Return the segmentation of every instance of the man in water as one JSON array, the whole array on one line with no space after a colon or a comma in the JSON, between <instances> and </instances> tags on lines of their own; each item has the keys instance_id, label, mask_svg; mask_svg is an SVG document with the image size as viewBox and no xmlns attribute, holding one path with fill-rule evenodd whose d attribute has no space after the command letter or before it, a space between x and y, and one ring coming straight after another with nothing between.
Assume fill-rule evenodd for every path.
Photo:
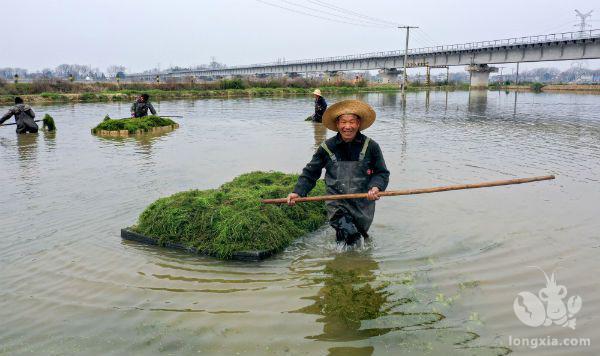
<instances>
[{"instance_id":1,"label":"man in water","mask_svg":"<svg viewBox=\"0 0 600 356\"><path fill-rule=\"evenodd\" d=\"M9 109L7 113L0 118L0 126L8 119L13 116L15 117L16 125L16 131L18 134L27 133L38 133L38 126L34 120L35 116L34 112L29 105L25 105L21 97L15 97L14 101L15 105Z\"/></svg>"},{"instance_id":2,"label":"man in water","mask_svg":"<svg viewBox=\"0 0 600 356\"><path fill-rule=\"evenodd\" d=\"M153 115L157 115L156 111L152 105L149 101L149 95L145 93L139 96L136 101L132 104L131 109L131 117L143 117L148 115L148 109Z\"/></svg>"},{"instance_id":3,"label":"man in water","mask_svg":"<svg viewBox=\"0 0 600 356\"><path fill-rule=\"evenodd\" d=\"M297 198L306 196L314 187L322 172L325 167L325 181L328 194L368 193L368 199L355 199L328 201L327 206L328 216L330 225L336 230L336 241L351 244L358 240L361 236L368 237L368 230L373 220L375 209L375 200L379 200L379 192L384 191L389 183L389 172L386 166L381 149L377 143L360 132L372 125L376 117L374 110L366 103L356 100L346 100L337 103L328 108L323 115L323 125L338 134L321 144L310 161L303 170L293 191L287 198L288 205L294 205Z\"/></svg>"},{"instance_id":4,"label":"man in water","mask_svg":"<svg viewBox=\"0 0 600 356\"><path fill-rule=\"evenodd\" d=\"M322 96L320 89L317 89L313 91L313 95L315 99L315 111L312 117L312 121L315 122L322 122L322 117L327 108L327 104L325 100Z\"/></svg>"}]
</instances>

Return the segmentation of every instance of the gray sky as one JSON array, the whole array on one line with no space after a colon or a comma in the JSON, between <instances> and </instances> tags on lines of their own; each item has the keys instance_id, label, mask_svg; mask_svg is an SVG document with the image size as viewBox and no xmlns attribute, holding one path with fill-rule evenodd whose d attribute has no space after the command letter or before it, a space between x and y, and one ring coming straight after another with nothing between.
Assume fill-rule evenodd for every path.
<instances>
[{"instance_id":1,"label":"gray sky","mask_svg":"<svg viewBox=\"0 0 600 356\"><path fill-rule=\"evenodd\" d=\"M400 49L404 48L404 33L397 29L364 27L333 22L284 10L255 0L186 0L89 0L85 1L63 0L0 0L5 31L0 53L0 67L19 67L36 70L65 63L87 64L104 70L110 64L123 64L131 73L155 67L165 68L171 65L187 66L209 62L212 55L218 61L229 65L268 62L283 57L288 60ZM393 22L420 26L411 38L411 47L469 42L576 30L575 8L584 11L595 10L590 23L593 28L600 28L600 9L598 0L553 1L543 0L507 0L500 2L485 2L470 0L440 1L372 0L368 1L348 0L263 0L273 4L327 17L333 16L290 5L294 3L317 9L316 2L337 6L366 15ZM546 63L527 67L548 66L568 67L569 63ZM587 67L600 67L597 60L585 62ZM339 21L349 21L340 16Z\"/></svg>"}]
</instances>

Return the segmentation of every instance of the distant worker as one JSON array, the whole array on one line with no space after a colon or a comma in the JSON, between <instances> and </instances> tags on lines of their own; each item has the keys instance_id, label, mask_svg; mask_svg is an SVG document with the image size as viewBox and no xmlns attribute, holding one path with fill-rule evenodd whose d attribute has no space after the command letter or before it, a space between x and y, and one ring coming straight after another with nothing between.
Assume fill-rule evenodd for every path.
<instances>
[{"instance_id":1,"label":"distant worker","mask_svg":"<svg viewBox=\"0 0 600 356\"><path fill-rule=\"evenodd\" d=\"M16 126L16 131L18 134L27 133L38 133L38 126L34 120L35 116L34 112L29 105L24 105L22 97L15 97L14 101L16 105L9 109L7 113L0 118L0 126L7 120L14 115L17 127Z\"/></svg>"},{"instance_id":2,"label":"distant worker","mask_svg":"<svg viewBox=\"0 0 600 356\"><path fill-rule=\"evenodd\" d=\"M157 114L157 112L149 101L149 95L145 93L139 96L136 101L132 104L131 109L131 117L141 117L148 116L148 111L149 109L153 116Z\"/></svg>"},{"instance_id":3,"label":"distant worker","mask_svg":"<svg viewBox=\"0 0 600 356\"><path fill-rule=\"evenodd\" d=\"M321 93L320 89L315 89L313 93L315 100L315 114L314 112L312 121L321 123L322 121L322 117L327 108L327 104Z\"/></svg>"}]
</instances>

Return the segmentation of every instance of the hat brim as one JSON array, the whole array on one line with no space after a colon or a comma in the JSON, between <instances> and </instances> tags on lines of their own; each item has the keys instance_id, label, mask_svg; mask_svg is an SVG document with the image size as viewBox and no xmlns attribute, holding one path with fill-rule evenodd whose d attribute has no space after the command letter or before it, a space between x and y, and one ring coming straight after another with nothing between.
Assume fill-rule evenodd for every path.
<instances>
[{"instance_id":1,"label":"hat brim","mask_svg":"<svg viewBox=\"0 0 600 356\"><path fill-rule=\"evenodd\" d=\"M370 105L358 100L343 100L328 107L323 115L322 122L324 126L333 131L338 132L336 120L339 116L346 114L352 114L357 115L360 119L360 126L359 130L365 130L373 124L376 118L376 114Z\"/></svg>"}]
</instances>

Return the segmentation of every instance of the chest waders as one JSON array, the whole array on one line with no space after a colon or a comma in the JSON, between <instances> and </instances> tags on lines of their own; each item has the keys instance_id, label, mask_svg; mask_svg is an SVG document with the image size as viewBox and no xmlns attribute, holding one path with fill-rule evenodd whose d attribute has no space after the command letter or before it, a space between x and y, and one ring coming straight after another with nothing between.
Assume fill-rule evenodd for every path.
<instances>
[{"instance_id":1,"label":"chest waders","mask_svg":"<svg viewBox=\"0 0 600 356\"><path fill-rule=\"evenodd\" d=\"M37 133L39 128L37 124L35 123L34 118L29 115L26 110L21 110L15 114L16 128L16 132L19 134L28 133L26 132L33 133Z\"/></svg>"},{"instance_id":2,"label":"chest waders","mask_svg":"<svg viewBox=\"0 0 600 356\"><path fill-rule=\"evenodd\" d=\"M147 103L141 103L137 102L136 104L135 111L135 117L138 118L148 116L148 111L149 107L148 107Z\"/></svg>"},{"instance_id":3,"label":"chest waders","mask_svg":"<svg viewBox=\"0 0 600 356\"><path fill-rule=\"evenodd\" d=\"M374 218L375 206L375 201L370 201L366 199L353 199L329 201L327 205L328 218L331 226L336 230L337 241L345 241L348 245L354 242L362 236L368 237L367 232ZM371 138L366 137L358 161L338 161L336 157L324 141L320 146L328 153L330 160L326 166L325 182L327 190L327 194L337 194L364 193L368 191L368 186L370 179L368 172L368 162L365 162L365 155Z\"/></svg>"}]
</instances>

